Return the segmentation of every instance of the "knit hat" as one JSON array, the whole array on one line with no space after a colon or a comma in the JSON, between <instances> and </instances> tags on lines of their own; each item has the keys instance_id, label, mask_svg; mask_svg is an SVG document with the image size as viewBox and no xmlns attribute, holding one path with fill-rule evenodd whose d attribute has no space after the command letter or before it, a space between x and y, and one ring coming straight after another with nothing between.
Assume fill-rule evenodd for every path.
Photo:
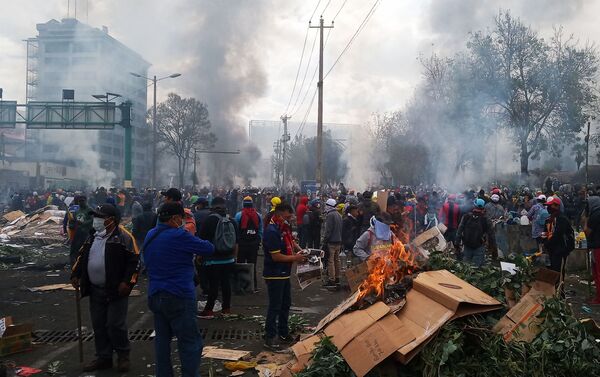
<instances>
[{"instance_id":1,"label":"knit hat","mask_svg":"<svg viewBox=\"0 0 600 377\"><path fill-rule=\"evenodd\" d=\"M499 202L500 198L499 195L495 194L494 193L491 197L491 200L494 202Z\"/></svg>"},{"instance_id":2,"label":"knit hat","mask_svg":"<svg viewBox=\"0 0 600 377\"><path fill-rule=\"evenodd\" d=\"M243 207L248 208L253 206L253 200L251 196L247 196L243 198Z\"/></svg>"}]
</instances>

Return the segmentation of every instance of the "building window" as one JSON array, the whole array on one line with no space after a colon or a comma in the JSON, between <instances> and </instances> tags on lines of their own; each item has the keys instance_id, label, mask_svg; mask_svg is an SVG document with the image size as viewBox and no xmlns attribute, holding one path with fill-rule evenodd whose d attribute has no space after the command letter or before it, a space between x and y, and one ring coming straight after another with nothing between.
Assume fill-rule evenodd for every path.
<instances>
[{"instance_id":1,"label":"building window","mask_svg":"<svg viewBox=\"0 0 600 377\"><path fill-rule=\"evenodd\" d=\"M44 48L46 53L62 53L69 52L70 43L68 42L46 42Z\"/></svg>"},{"instance_id":2,"label":"building window","mask_svg":"<svg viewBox=\"0 0 600 377\"><path fill-rule=\"evenodd\" d=\"M119 157L123 156L122 155L122 150L118 148L113 148L113 155Z\"/></svg>"},{"instance_id":3,"label":"building window","mask_svg":"<svg viewBox=\"0 0 600 377\"><path fill-rule=\"evenodd\" d=\"M120 163L118 162L113 162L113 169L115 170L119 170L120 168Z\"/></svg>"},{"instance_id":4,"label":"building window","mask_svg":"<svg viewBox=\"0 0 600 377\"><path fill-rule=\"evenodd\" d=\"M43 144L42 151L45 153L57 153L59 150L59 146L54 144Z\"/></svg>"},{"instance_id":5,"label":"building window","mask_svg":"<svg viewBox=\"0 0 600 377\"><path fill-rule=\"evenodd\" d=\"M107 161L101 160L100 163L100 167L103 169L110 169L111 163Z\"/></svg>"},{"instance_id":6,"label":"building window","mask_svg":"<svg viewBox=\"0 0 600 377\"><path fill-rule=\"evenodd\" d=\"M56 68L63 68L69 65L69 61L68 58L62 57L46 57L44 60L45 65L53 65L58 67Z\"/></svg>"},{"instance_id":7,"label":"building window","mask_svg":"<svg viewBox=\"0 0 600 377\"><path fill-rule=\"evenodd\" d=\"M85 52L95 52L98 48L98 46L96 42L74 42L73 45L73 52L78 52L76 53Z\"/></svg>"}]
</instances>

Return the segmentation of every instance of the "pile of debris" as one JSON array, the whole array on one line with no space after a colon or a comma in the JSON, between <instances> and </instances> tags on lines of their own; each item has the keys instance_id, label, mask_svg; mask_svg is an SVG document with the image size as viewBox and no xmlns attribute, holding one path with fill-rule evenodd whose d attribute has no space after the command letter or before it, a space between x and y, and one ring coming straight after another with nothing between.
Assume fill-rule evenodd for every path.
<instances>
[{"instance_id":1,"label":"pile of debris","mask_svg":"<svg viewBox=\"0 0 600 377\"><path fill-rule=\"evenodd\" d=\"M0 241L21 244L48 245L60 243L64 241L64 237L61 233L61 228L66 211L59 210L57 206L50 205L28 214L18 211L10 212L2 216L3 226L0 230Z\"/></svg>"},{"instance_id":2,"label":"pile of debris","mask_svg":"<svg viewBox=\"0 0 600 377\"><path fill-rule=\"evenodd\" d=\"M401 304L391 305L385 301L385 295L369 303L361 303L361 289L357 291L322 320L314 331L292 347L295 357L283 370L283 376L311 377L325 374L333 376L397 375L408 376L461 376L485 374L491 376L595 375L600 358L600 328L591 320L577 321L565 300L557 297L556 288L560 274L541 268L529 283L517 304L509 308L497 293L503 290L503 275L498 267L489 267L474 275L471 266L457 261L441 253L432 251L428 265L433 270L412 274L412 289L406 276L403 280L406 297Z\"/></svg>"}]
</instances>

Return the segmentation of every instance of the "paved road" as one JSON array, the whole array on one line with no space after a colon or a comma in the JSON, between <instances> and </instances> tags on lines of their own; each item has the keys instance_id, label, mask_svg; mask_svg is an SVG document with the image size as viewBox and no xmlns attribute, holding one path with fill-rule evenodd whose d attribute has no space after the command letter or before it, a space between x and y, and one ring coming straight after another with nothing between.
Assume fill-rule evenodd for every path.
<instances>
[{"instance_id":1,"label":"paved road","mask_svg":"<svg viewBox=\"0 0 600 377\"><path fill-rule=\"evenodd\" d=\"M31 292L26 288L68 282L69 273L63 269L57 269L66 259L66 251L60 248L47 251L48 255L42 262L28 265L24 264L12 265L9 270L0 271L0 316L11 315L17 322L33 322L35 331L42 335L43 331L76 331L76 309L73 291ZM72 341L37 344L32 351L11 355L5 358L22 365L46 369L50 363L60 362L61 376L152 376L154 372L154 357L153 340L132 341L132 370L126 374L119 374L115 369L94 373L80 373L81 367L78 358L78 342ZM252 351L254 355L262 350L261 331L262 327L258 319L218 320L199 320L199 325L205 334L205 344ZM315 283L304 291L300 291L297 284L293 284L293 312L305 318L313 326L346 296L345 292L332 293L322 288L319 283ZM128 320L130 331L139 330L148 333L153 329L152 315L148 309L146 294L147 280L143 277L136 288L141 291L141 297L130 297ZM266 293L264 283L259 281L260 293L244 296L233 296L232 312L248 317L265 315L267 303ZM83 326L91 331L88 308L88 299L83 299L82 304ZM84 357L86 362L94 358L93 341L85 341L84 346ZM214 366L220 375L230 375L228 371L222 369L222 363L215 361ZM206 376L208 361L204 359L201 368ZM173 341L173 350L177 344Z\"/></svg>"}]
</instances>

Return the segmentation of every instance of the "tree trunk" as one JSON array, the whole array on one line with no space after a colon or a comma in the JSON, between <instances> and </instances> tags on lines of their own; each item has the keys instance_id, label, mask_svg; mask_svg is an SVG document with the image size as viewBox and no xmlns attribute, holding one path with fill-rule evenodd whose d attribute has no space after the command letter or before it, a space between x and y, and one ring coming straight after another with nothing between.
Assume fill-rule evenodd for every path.
<instances>
[{"instance_id":1,"label":"tree trunk","mask_svg":"<svg viewBox=\"0 0 600 377\"><path fill-rule=\"evenodd\" d=\"M528 169L529 155L530 155L528 151L527 143L522 141L521 143L520 150L520 158L521 174L524 175L528 175Z\"/></svg>"},{"instance_id":2,"label":"tree trunk","mask_svg":"<svg viewBox=\"0 0 600 377\"><path fill-rule=\"evenodd\" d=\"M184 168L183 160L181 157L178 157L178 175L179 189L183 188L184 173L183 166Z\"/></svg>"}]
</instances>

